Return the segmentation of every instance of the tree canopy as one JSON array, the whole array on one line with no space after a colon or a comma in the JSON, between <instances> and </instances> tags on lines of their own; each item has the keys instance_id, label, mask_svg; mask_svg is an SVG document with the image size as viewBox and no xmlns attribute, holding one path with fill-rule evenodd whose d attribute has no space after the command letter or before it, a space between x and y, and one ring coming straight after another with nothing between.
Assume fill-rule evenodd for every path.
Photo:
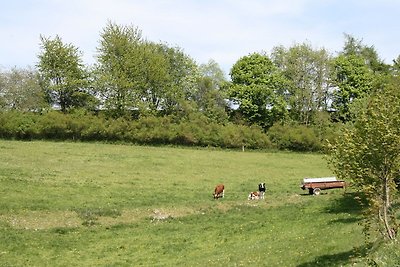
<instances>
[{"instance_id":1,"label":"tree canopy","mask_svg":"<svg viewBox=\"0 0 400 267\"><path fill-rule=\"evenodd\" d=\"M46 93L48 102L52 105L59 105L62 111L64 112L73 107L77 107L85 105L90 96L86 91L86 74L81 57L81 53L76 47L71 44L64 44L59 36L57 36L53 39L41 36L41 51L38 57L39 61L37 67L42 80L43 89Z\"/></svg>"},{"instance_id":2,"label":"tree canopy","mask_svg":"<svg viewBox=\"0 0 400 267\"><path fill-rule=\"evenodd\" d=\"M385 88L378 93L374 93L365 103L365 107L357 116L354 123L345 129L342 135L337 139L337 143L331 146L331 162L334 170L338 177L346 180L351 179L352 182L366 198L368 202L368 207L366 215L369 227L377 227L380 233L384 236L390 239L394 239L398 228L397 219L397 210L394 206L398 199L398 194L395 182L399 180L400 160L400 116L400 81L397 77Z\"/></svg>"},{"instance_id":3,"label":"tree canopy","mask_svg":"<svg viewBox=\"0 0 400 267\"><path fill-rule=\"evenodd\" d=\"M287 81L277 67L276 67L268 56L257 53L253 53L238 60L233 66L230 73L232 81L229 90L229 97L239 106L238 110L247 122L257 124L266 129L270 127L276 122L283 119L286 115L287 104L283 97L281 92L286 90L287 85Z\"/></svg>"},{"instance_id":4,"label":"tree canopy","mask_svg":"<svg viewBox=\"0 0 400 267\"><path fill-rule=\"evenodd\" d=\"M30 69L20 69L14 68L7 72L0 73L0 109L8 110L33 111L38 111L46 107L45 98L39 82L39 76L36 70Z\"/></svg>"},{"instance_id":5,"label":"tree canopy","mask_svg":"<svg viewBox=\"0 0 400 267\"><path fill-rule=\"evenodd\" d=\"M98 49L96 72L97 76L96 81L105 107L111 111L116 117L126 114L133 110L137 110L142 113L156 113L161 111L165 114L169 114L180 107L184 101L191 100L196 90L197 66L192 59L183 52L180 48L170 47L166 44L156 43L143 39L141 32L136 26L122 26L109 22L101 34L101 40Z\"/></svg>"},{"instance_id":6,"label":"tree canopy","mask_svg":"<svg viewBox=\"0 0 400 267\"><path fill-rule=\"evenodd\" d=\"M337 88L334 93L332 106L337 112L337 116L346 122L352 118L350 112L350 106L353 101L367 96L373 89L375 77L372 72L368 67L362 57L355 55L344 56L343 54L333 60L332 84Z\"/></svg>"},{"instance_id":7,"label":"tree canopy","mask_svg":"<svg viewBox=\"0 0 400 267\"><path fill-rule=\"evenodd\" d=\"M287 49L282 46L273 48L272 57L274 62L282 71L288 81L288 85L285 94L290 110L290 117L294 120L306 125L312 122L312 118L318 111L327 111L329 106L330 99L329 84L329 76L330 70L329 66L331 58L328 52L324 49L313 49L310 44L305 43L301 44L297 44Z\"/></svg>"},{"instance_id":8,"label":"tree canopy","mask_svg":"<svg viewBox=\"0 0 400 267\"><path fill-rule=\"evenodd\" d=\"M132 26L122 26L109 22L100 35L100 40L97 52L96 78L95 78L101 101L103 106L108 109L116 116L122 116L126 111L137 107L140 97L138 90L142 78L140 74L141 70L137 65L140 44L142 41L141 31L137 28Z\"/></svg>"}]
</instances>

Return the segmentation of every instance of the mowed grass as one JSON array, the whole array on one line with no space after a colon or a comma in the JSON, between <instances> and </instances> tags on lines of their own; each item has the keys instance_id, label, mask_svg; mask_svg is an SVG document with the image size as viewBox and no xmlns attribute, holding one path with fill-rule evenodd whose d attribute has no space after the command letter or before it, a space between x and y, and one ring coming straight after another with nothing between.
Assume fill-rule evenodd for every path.
<instances>
[{"instance_id":1,"label":"mowed grass","mask_svg":"<svg viewBox=\"0 0 400 267\"><path fill-rule=\"evenodd\" d=\"M224 150L134 146L91 143L0 141L0 266L246 266L344 266L356 263L363 248L364 241L361 228L358 224L360 218L359 209L350 192L338 189L323 192L320 196L310 196L299 188L300 180L306 177L332 176L322 155L281 152L228 151ZM252 201L247 200L248 192L257 190L257 184L262 181L267 184L266 200ZM216 183L225 183L225 199L214 200L211 196Z\"/></svg>"}]
</instances>

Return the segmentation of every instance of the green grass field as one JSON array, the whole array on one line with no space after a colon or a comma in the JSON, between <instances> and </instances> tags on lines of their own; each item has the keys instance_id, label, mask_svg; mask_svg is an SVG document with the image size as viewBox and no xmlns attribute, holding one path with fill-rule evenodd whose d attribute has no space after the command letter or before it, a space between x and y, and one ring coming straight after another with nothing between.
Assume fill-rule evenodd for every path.
<instances>
[{"instance_id":1,"label":"green grass field","mask_svg":"<svg viewBox=\"0 0 400 267\"><path fill-rule=\"evenodd\" d=\"M346 266L358 262L365 241L359 225L360 211L351 193L340 189L325 191L319 196L312 196L299 188L300 180L306 177L332 176L322 155L278 152L231 151L212 149L199 149L118 145L90 143L40 142L0 141L0 266L250 266ZM248 192L257 190L257 184L262 181L267 185L266 200L247 201ZM225 199L216 200L212 199L212 190L217 183L225 183Z\"/></svg>"}]
</instances>

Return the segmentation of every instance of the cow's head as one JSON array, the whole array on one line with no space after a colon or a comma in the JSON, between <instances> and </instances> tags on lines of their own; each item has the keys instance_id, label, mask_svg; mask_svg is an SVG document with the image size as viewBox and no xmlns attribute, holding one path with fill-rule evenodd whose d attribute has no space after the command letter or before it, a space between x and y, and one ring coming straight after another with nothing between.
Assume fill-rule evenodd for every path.
<instances>
[{"instance_id":1,"label":"cow's head","mask_svg":"<svg viewBox=\"0 0 400 267\"><path fill-rule=\"evenodd\" d=\"M265 183L260 183L259 186L259 191L265 191L265 190L266 186L265 188Z\"/></svg>"},{"instance_id":2,"label":"cow's head","mask_svg":"<svg viewBox=\"0 0 400 267\"><path fill-rule=\"evenodd\" d=\"M214 199L222 198L221 194L219 193L214 193L213 195Z\"/></svg>"}]
</instances>

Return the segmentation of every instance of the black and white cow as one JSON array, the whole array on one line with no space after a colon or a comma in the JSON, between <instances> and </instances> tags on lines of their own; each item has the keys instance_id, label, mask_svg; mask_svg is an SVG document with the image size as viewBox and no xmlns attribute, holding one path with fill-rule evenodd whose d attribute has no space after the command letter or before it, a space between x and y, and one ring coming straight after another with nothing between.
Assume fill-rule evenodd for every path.
<instances>
[{"instance_id":1,"label":"black and white cow","mask_svg":"<svg viewBox=\"0 0 400 267\"><path fill-rule=\"evenodd\" d=\"M258 190L260 194L260 199L264 199L264 195L266 190L265 182L264 184L263 182L258 185L259 190Z\"/></svg>"},{"instance_id":2,"label":"black and white cow","mask_svg":"<svg viewBox=\"0 0 400 267\"><path fill-rule=\"evenodd\" d=\"M266 189L265 183L260 183L258 186L258 191L250 192L247 199L252 200L264 199L264 196Z\"/></svg>"}]
</instances>

